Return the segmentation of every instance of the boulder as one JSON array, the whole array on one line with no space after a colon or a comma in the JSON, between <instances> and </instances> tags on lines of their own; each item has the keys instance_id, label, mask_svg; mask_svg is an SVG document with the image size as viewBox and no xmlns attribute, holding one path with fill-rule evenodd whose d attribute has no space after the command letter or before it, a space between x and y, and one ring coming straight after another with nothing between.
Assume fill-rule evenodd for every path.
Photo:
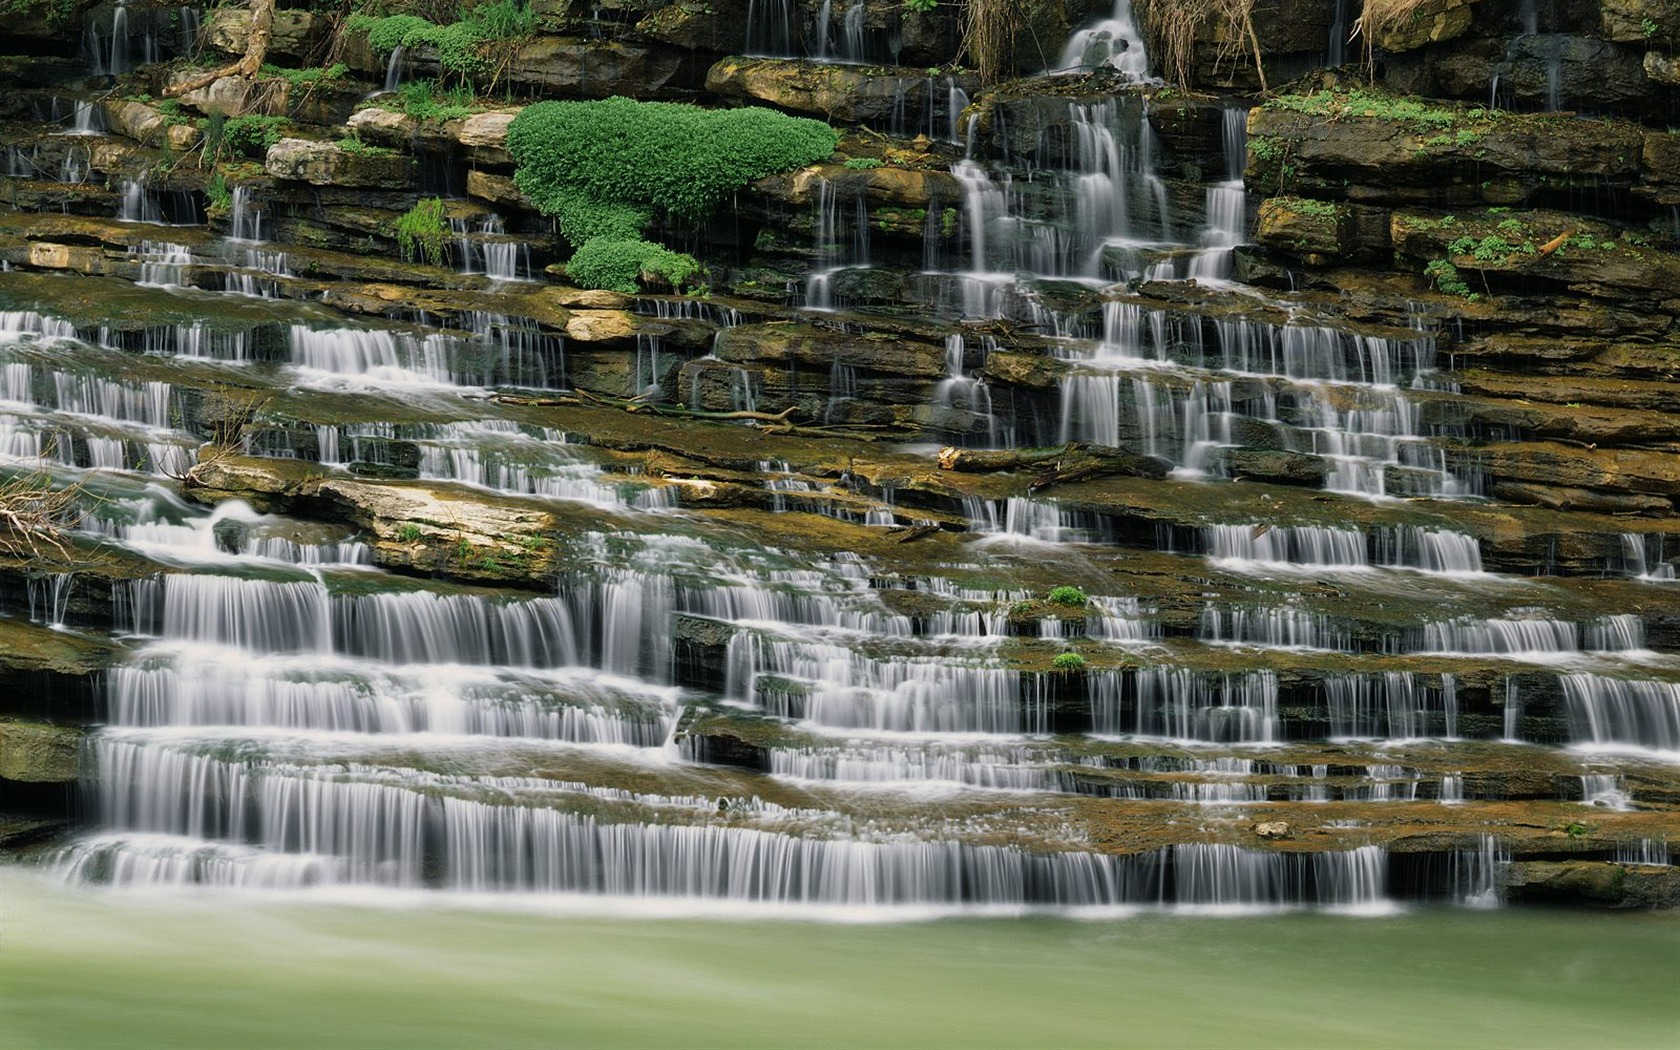
<instances>
[{"instance_id":1,"label":"boulder","mask_svg":"<svg viewBox=\"0 0 1680 1050\"><path fill-rule=\"evenodd\" d=\"M454 140L465 150L469 163L505 166L512 166L513 160L506 147L508 126L518 114L519 110L503 110L472 114L452 128Z\"/></svg>"},{"instance_id":2,"label":"boulder","mask_svg":"<svg viewBox=\"0 0 1680 1050\"><path fill-rule=\"evenodd\" d=\"M674 3L652 12L635 25L635 32L646 39L680 49L725 54L742 49L748 6L741 0L712 0L703 4L688 2Z\"/></svg>"},{"instance_id":3,"label":"boulder","mask_svg":"<svg viewBox=\"0 0 1680 1050\"><path fill-rule=\"evenodd\" d=\"M1505 892L1509 898L1569 904L1617 907L1672 907L1680 904L1680 868L1642 865L1626 865L1602 861L1580 860L1547 861L1525 860L1513 862L1505 874Z\"/></svg>"},{"instance_id":4,"label":"boulder","mask_svg":"<svg viewBox=\"0 0 1680 1050\"><path fill-rule=\"evenodd\" d=\"M227 76L217 79L207 86L180 94L179 99L182 105L191 107L205 114L218 113L230 117L244 115L251 110L253 84L243 77ZM171 85L192 79L197 73L193 70L181 70L170 75Z\"/></svg>"},{"instance_id":5,"label":"boulder","mask_svg":"<svg viewBox=\"0 0 1680 1050\"><path fill-rule=\"evenodd\" d=\"M403 113L373 105L357 110L345 124L356 138L375 145L391 148L405 148L413 139L416 131L417 121Z\"/></svg>"}]
</instances>

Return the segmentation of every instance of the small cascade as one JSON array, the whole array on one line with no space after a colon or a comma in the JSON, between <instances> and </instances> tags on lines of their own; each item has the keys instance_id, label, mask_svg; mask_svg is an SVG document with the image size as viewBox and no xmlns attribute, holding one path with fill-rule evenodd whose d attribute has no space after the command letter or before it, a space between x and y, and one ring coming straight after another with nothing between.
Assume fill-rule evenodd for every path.
<instances>
[{"instance_id":1,"label":"small cascade","mask_svg":"<svg viewBox=\"0 0 1680 1050\"><path fill-rule=\"evenodd\" d=\"M742 51L744 55L786 58L799 57L795 47L798 21L797 10L793 0L749 0L746 15L745 39Z\"/></svg>"},{"instance_id":2,"label":"small cascade","mask_svg":"<svg viewBox=\"0 0 1680 1050\"><path fill-rule=\"evenodd\" d=\"M1459 851L1451 873L1450 895L1453 899L1470 907L1491 908L1498 907L1510 862L1510 852L1492 835L1480 835L1477 849Z\"/></svg>"},{"instance_id":3,"label":"small cascade","mask_svg":"<svg viewBox=\"0 0 1680 1050\"><path fill-rule=\"evenodd\" d=\"M1209 642L1252 646L1333 651L1352 651L1351 631L1323 615L1292 607L1222 608L1210 602L1202 611L1196 637Z\"/></svg>"},{"instance_id":4,"label":"small cascade","mask_svg":"<svg viewBox=\"0 0 1680 1050\"><path fill-rule=\"evenodd\" d=\"M1334 738L1412 739L1451 734L1458 717L1455 691L1430 689L1419 674L1409 672L1386 672L1379 674L1326 677L1323 684L1329 723L1329 735Z\"/></svg>"},{"instance_id":5,"label":"small cascade","mask_svg":"<svg viewBox=\"0 0 1680 1050\"><path fill-rule=\"evenodd\" d=\"M1668 843L1661 839L1647 838L1618 846L1613 858L1615 863L1629 865L1668 867L1672 865L1672 861Z\"/></svg>"},{"instance_id":6,"label":"small cascade","mask_svg":"<svg viewBox=\"0 0 1680 1050\"><path fill-rule=\"evenodd\" d=\"M507 237L504 220L499 214L490 213L479 219L475 229L470 219L459 217L449 220L456 239L456 253L459 257L460 273L467 275L482 274L497 282L530 281L534 270L531 262L529 245L523 241Z\"/></svg>"},{"instance_id":7,"label":"small cascade","mask_svg":"<svg viewBox=\"0 0 1680 1050\"><path fill-rule=\"evenodd\" d=\"M844 293L836 294L834 280L849 271L867 269L870 264L870 240L867 198L860 185L846 198L835 182L825 178L819 181L817 197L816 236L817 259L806 286L805 307L818 310L832 310L847 303Z\"/></svg>"},{"instance_id":8,"label":"small cascade","mask_svg":"<svg viewBox=\"0 0 1680 1050\"><path fill-rule=\"evenodd\" d=\"M1257 524L1203 526L1201 531L1203 551L1211 558L1239 569L1252 565L1262 567L1364 568L1371 565L1365 534L1356 530L1316 526L1272 526Z\"/></svg>"},{"instance_id":9,"label":"small cascade","mask_svg":"<svg viewBox=\"0 0 1680 1050\"><path fill-rule=\"evenodd\" d=\"M1126 675L1108 674L1091 676L1093 725L1097 733L1112 735L1134 733L1141 736L1214 743L1265 743L1280 739L1281 725L1278 708L1278 680L1275 672L1261 671L1205 674L1182 668L1148 666ZM1125 713L1128 708L1133 712L1129 720Z\"/></svg>"},{"instance_id":10,"label":"small cascade","mask_svg":"<svg viewBox=\"0 0 1680 1050\"><path fill-rule=\"evenodd\" d=\"M1205 191L1205 222L1201 237L1202 249L1189 263L1189 276L1203 282L1229 281L1231 270L1231 250L1247 238L1247 196L1243 178L1247 149L1246 125L1248 113L1246 108L1228 107L1222 111L1222 145L1225 168L1223 181L1209 184Z\"/></svg>"},{"instance_id":11,"label":"small cascade","mask_svg":"<svg viewBox=\"0 0 1680 1050\"><path fill-rule=\"evenodd\" d=\"M1645 680L1627 680L1591 674L1565 674L1559 676L1572 741L1577 743L1604 746L1631 746L1662 751L1680 751L1680 683Z\"/></svg>"},{"instance_id":12,"label":"small cascade","mask_svg":"<svg viewBox=\"0 0 1680 1050\"><path fill-rule=\"evenodd\" d=\"M196 265L198 261L186 245L169 242L155 242L147 240L141 242L137 248L131 249L131 254L140 260L140 274L138 284L151 287L177 287L183 284L187 267Z\"/></svg>"},{"instance_id":13,"label":"small cascade","mask_svg":"<svg viewBox=\"0 0 1680 1050\"><path fill-rule=\"evenodd\" d=\"M251 187L237 184L231 190L229 238L236 241L258 243L263 241L263 212L253 199Z\"/></svg>"},{"instance_id":14,"label":"small cascade","mask_svg":"<svg viewBox=\"0 0 1680 1050\"><path fill-rule=\"evenodd\" d=\"M400 45L393 49L388 59L382 90L387 93L392 93L398 91L401 85L406 61L406 48Z\"/></svg>"},{"instance_id":15,"label":"small cascade","mask_svg":"<svg viewBox=\"0 0 1680 1050\"><path fill-rule=\"evenodd\" d=\"M968 345L961 334L951 334L945 340L947 375L934 389L933 404L955 413L963 413L984 424L984 433L977 427L956 432L953 439L964 441L984 442L983 447L998 447L1002 439L999 421L993 411L989 388L984 381L973 377L965 371L964 361Z\"/></svg>"},{"instance_id":16,"label":"small cascade","mask_svg":"<svg viewBox=\"0 0 1680 1050\"><path fill-rule=\"evenodd\" d=\"M130 222L141 222L162 225L166 222L156 198L148 191L144 177L137 179L125 179L122 183L120 204L117 216L119 221Z\"/></svg>"},{"instance_id":17,"label":"small cascade","mask_svg":"<svg viewBox=\"0 0 1680 1050\"><path fill-rule=\"evenodd\" d=\"M1622 557L1619 565L1613 567L1620 574L1648 582L1667 582L1677 579L1675 565L1665 557L1663 534L1643 535L1636 533L1621 534Z\"/></svg>"},{"instance_id":18,"label":"small cascade","mask_svg":"<svg viewBox=\"0 0 1680 1050\"><path fill-rule=\"evenodd\" d=\"M474 319L480 326L471 339L436 332L422 336L377 329L316 329L293 324L288 335L291 362L303 368L338 376L359 376L382 382L418 382L474 386L504 384L547 389L553 348L546 340L525 338L520 332L487 316Z\"/></svg>"},{"instance_id":19,"label":"small cascade","mask_svg":"<svg viewBox=\"0 0 1680 1050\"><path fill-rule=\"evenodd\" d=\"M1626 789L1624 777L1612 774L1588 774L1580 777L1581 787L1581 798L1584 805L1621 812L1633 810L1632 796Z\"/></svg>"},{"instance_id":20,"label":"small cascade","mask_svg":"<svg viewBox=\"0 0 1680 1050\"><path fill-rule=\"evenodd\" d=\"M1426 623L1408 630L1402 644L1403 651L1450 654L1493 654L1543 660L1570 656L1584 652L1627 652L1645 649L1643 622L1633 614L1619 614L1580 624L1541 617L1479 619L1467 618Z\"/></svg>"},{"instance_id":21,"label":"small cascade","mask_svg":"<svg viewBox=\"0 0 1680 1050\"><path fill-rule=\"evenodd\" d=\"M1129 82L1140 83L1149 80L1149 61L1142 32L1133 13L1130 0L1117 0L1110 17L1072 34L1064 48L1054 72L1077 72L1095 68L1108 67L1120 71Z\"/></svg>"}]
</instances>

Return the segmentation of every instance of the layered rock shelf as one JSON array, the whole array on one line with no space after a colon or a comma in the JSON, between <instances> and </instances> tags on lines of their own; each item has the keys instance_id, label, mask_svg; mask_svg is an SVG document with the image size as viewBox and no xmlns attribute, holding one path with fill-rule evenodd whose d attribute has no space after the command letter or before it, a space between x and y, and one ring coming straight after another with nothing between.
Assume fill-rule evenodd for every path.
<instances>
[{"instance_id":1,"label":"layered rock shelf","mask_svg":"<svg viewBox=\"0 0 1680 1050\"><path fill-rule=\"evenodd\" d=\"M68 490L46 534L0 533L0 849L46 861L71 880L737 896L788 903L1078 905L1151 902L1250 903L1232 886L1263 870L1291 906L1406 898L1652 907L1680 902L1670 849L1680 834L1680 139L1673 130L1675 13L1660 5L1436 3L1349 46L1347 5L1290 0L1235 55L1208 26L1188 52L1171 51L1157 10L1029 3L1009 48L982 56L965 43L956 3L576 5L537 0L511 37L479 40L476 66L424 34L393 48L376 20L281 8L259 72L205 77L259 39L248 11L76 4L51 26L12 26L19 52L0 61L0 429L9 487ZM591 280L578 218L520 167L531 105L619 97L813 117L835 127L833 155L752 178L710 212L649 211L638 235L694 269L634 264L628 283ZM1173 872L1224 871L1209 900ZM689 849L729 867L728 879L683 868Z\"/></svg>"}]
</instances>

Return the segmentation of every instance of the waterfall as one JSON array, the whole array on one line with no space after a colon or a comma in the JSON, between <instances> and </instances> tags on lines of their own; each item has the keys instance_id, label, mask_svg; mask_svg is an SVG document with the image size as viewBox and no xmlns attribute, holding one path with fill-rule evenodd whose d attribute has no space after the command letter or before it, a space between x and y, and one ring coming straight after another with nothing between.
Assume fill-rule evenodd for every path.
<instances>
[{"instance_id":1,"label":"waterfall","mask_svg":"<svg viewBox=\"0 0 1680 1050\"><path fill-rule=\"evenodd\" d=\"M1565 674L1559 676L1572 739L1578 743L1605 746L1634 746L1664 751L1680 751L1680 683L1612 678L1593 674Z\"/></svg>"},{"instance_id":2,"label":"waterfall","mask_svg":"<svg viewBox=\"0 0 1680 1050\"><path fill-rule=\"evenodd\" d=\"M1055 71L1073 72L1096 67L1112 67L1134 83L1148 80L1149 63L1142 32L1137 23L1129 0L1117 0L1111 16L1073 34L1065 45Z\"/></svg>"},{"instance_id":3,"label":"waterfall","mask_svg":"<svg viewBox=\"0 0 1680 1050\"><path fill-rule=\"evenodd\" d=\"M406 59L406 48L400 45L393 49L388 59L383 86L383 91L389 93L398 91L400 87Z\"/></svg>"}]
</instances>

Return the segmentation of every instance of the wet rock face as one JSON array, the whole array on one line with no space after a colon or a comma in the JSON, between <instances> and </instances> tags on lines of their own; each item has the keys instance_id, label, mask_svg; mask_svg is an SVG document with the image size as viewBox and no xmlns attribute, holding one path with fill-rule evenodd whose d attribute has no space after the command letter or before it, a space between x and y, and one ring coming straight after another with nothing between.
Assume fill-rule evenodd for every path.
<instances>
[{"instance_id":1,"label":"wet rock face","mask_svg":"<svg viewBox=\"0 0 1680 1050\"><path fill-rule=\"evenodd\" d=\"M1534 860L1512 863L1507 879L1507 895L1515 900L1559 904L1619 908L1673 907L1680 903L1680 868L1628 865L1602 861L1549 861Z\"/></svg>"},{"instance_id":2,"label":"wet rock face","mask_svg":"<svg viewBox=\"0 0 1680 1050\"><path fill-rule=\"evenodd\" d=\"M77 782L81 773L79 751L84 732L77 728L51 725L0 718L0 780L31 784L64 784Z\"/></svg>"}]
</instances>

